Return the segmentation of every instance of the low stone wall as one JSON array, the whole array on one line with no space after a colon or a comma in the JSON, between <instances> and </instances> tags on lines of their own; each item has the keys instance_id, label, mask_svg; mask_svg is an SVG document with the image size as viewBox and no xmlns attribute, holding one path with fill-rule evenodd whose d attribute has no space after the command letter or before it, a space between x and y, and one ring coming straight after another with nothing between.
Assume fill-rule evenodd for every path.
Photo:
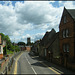
<instances>
[{"instance_id":1,"label":"low stone wall","mask_svg":"<svg viewBox=\"0 0 75 75\"><path fill-rule=\"evenodd\" d=\"M7 74L7 73L10 69L10 68L12 65L15 57L19 55L21 52L19 52L15 53L15 54L4 59L0 64L0 74Z\"/></svg>"}]
</instances>

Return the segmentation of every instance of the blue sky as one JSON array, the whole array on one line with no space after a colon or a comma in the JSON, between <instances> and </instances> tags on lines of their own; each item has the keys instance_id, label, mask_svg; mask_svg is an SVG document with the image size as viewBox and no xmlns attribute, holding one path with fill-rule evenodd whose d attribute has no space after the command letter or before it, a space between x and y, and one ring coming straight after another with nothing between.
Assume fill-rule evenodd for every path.
<instances>
[{"instance_id":1,"label":"blue sky","mask_svg":"<svg viewBox=\"0 0 75 75\"><path fill-rule=\"evenodd\" d=\"M17 42L22 41L26 43L27 41L27 37L31 37L31 42L33 42L37 40L42 39L42 38L46 32L47 31L51 31L51 30L53 27L56 31L57 33L59 30L59 25L61 18L64 6L67 8L65 9L75 9L75 1L0 1L0 32L4 33L5 35L9 35L10 38L13 43L15 37L15 42Z\"/></svg>"}]
</instances>

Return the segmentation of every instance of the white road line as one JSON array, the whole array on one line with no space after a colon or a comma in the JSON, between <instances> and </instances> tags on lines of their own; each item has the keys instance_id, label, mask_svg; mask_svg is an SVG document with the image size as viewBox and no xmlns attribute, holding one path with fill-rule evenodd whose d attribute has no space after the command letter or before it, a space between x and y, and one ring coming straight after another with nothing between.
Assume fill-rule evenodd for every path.
<instances>
[{"instance_id":1,"label":"white road line","mask_svg":"<svg viewBox=\"0 0 75 75\"><path fill-rule=\"evenodd\" d=\"M34 73L37 75L37 74L33 67L31 67ZM31 66L31 65L26 56L25 57L26 59L30 66Z\"/></svg>"},{"instance_id":2,"label":"white road line","mask_svg":"<svg viewBox=\"0 0 75 75\"><path fill-rule=\"evenodd\" d=\"M31 67L35 74L37 74L33 67Z\"/></svg>"}]
</instances>

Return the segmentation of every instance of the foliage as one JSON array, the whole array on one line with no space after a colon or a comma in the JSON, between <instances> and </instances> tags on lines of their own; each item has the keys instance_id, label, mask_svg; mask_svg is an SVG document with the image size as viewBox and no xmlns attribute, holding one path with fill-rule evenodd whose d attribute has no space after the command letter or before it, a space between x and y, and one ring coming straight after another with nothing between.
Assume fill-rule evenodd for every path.
<instances>
[{"instance_id":1,"label":"foliage","mask_svg":"<svg viewBox=\"0 0 75 75\"><path fill-rule=\"evenodd\" d=\"M21 49L17 46L15 46L15 52L21 51L19 50Z\"/></svg>"},{"instance_id":2,"label":"foliage","mask_svg":"<svg viewBox=\"0 0 75 75\"><path fill-rule=\"evenodd\" d=\"M3 53L4 53L4 55L8 54L8 53L12 53L15 50L17 52L18 51L21 49L18 46L14 46L11 42L11 41L8 35L4 35L3 33L0 33L2 37L2 40L5 40L6 41L6 46L3 48ZM7 53L7 52L9 52Z\"/></svg>"},{"instance_id":3,"label":"foliage","mask_svg":"<svg viewBox=\"0 0 75 75\"><path fill-rule=\"evenodd\" d=\"M35 43L31 42L33 43L28 43L25 45L30 46L31 46Z\"/></svg>"},{"instance_id":4,"label":"foliage","mask_svg":"<svg viewBox=\"0 0 75 75\"><path fill-rule=\"evenodd\" d=\"M25 43L23 42L18 42L18 45L25 45Z\"/></svg>"},{"instance_id":5,"label":"foliage","mask_svg":"<svg viewBox=\"0 0 75 75\"><path fill-rule=\"evenodd\" d=\"M7 51L6 45L3 49L3 55L6 55L7 54L6 49Z\"/></svg>"}]
</instances>

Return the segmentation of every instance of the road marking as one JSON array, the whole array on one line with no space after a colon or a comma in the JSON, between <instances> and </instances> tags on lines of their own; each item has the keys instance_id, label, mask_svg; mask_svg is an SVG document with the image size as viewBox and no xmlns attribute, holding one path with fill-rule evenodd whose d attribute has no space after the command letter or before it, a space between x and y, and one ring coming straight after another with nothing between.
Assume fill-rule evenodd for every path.
<instances>
[{"instance_id":1,"label":"road marking","mask_svg":"<svg viewBox=\"0 0 75 75\"><path fill-rule=\"evenodd\" d=\"M30 63L27 58L25 55L25 57L26 59L29 64L30 64Z\"/></svg>"},{"instance_id":2,"label":"road marking","mask_svg":"<svg viewBox=\"0 0 75 75\"><path fill-rule=\"evenodd\" d=\"M31 67L34 73L37 75L36 71L34 69L31 65L29 61L26 56L25 57L27 61Z\"/></svg>"},{"instance_id":3,"label":"road marking","mask_svg":"<svg viewBox=\"0 0 75 75\"><path fill-rule=\"evenodd\" d=\"M17 62L21 56L23 54L21 53L18 57L15 62L14 74L17 74Z\"/></svg>"},{"instance_id":4,"label":"road marking","mask_svg":"<svg viewBox=\"0 0 75 75\"><path fill-rule=\"evenodd\" d=\"M51 70L57 74L61 74L60 73L56 71L50 67L49 67L45 64L44 63L39 61L41 63L45 66L49 68Z\"/></svg>"},{"instance_id":5,"label":"road marking","mask_svg":"<svg viewBox=\"0 0 75 75\"><path fill-rule=\"evenodd\" d=\"M37 74L33 67L31 67L35 74Z\"/></svg>"}]
</instances>

